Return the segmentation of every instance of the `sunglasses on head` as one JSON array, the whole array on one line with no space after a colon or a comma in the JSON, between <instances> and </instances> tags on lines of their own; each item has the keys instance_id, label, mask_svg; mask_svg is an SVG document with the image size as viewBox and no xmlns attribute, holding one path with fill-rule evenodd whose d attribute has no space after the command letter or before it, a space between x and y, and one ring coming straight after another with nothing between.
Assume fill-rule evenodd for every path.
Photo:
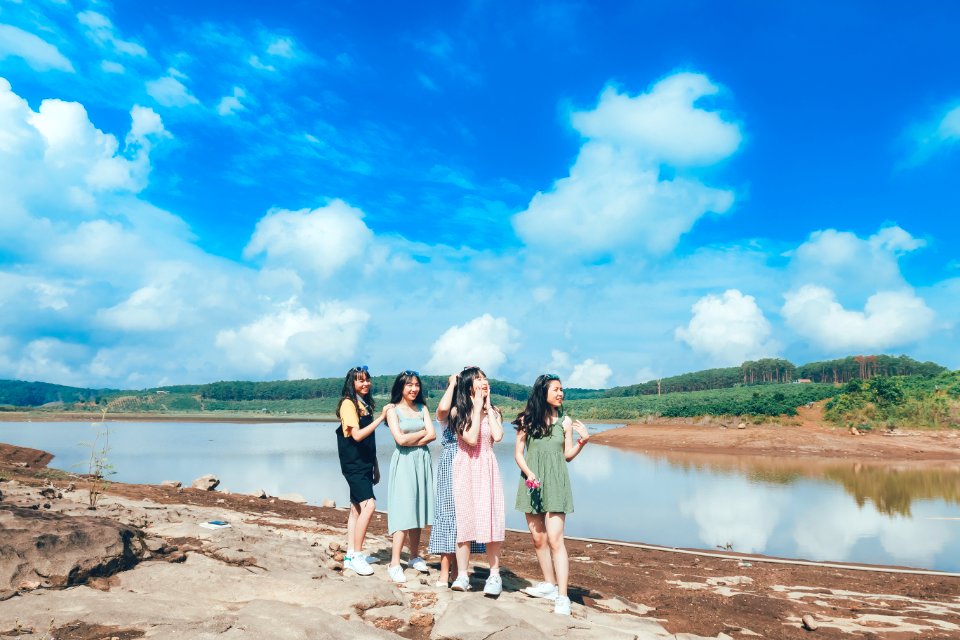
<instances>
[{"instance_id":1,"label":"sunglasses on head","mask_svg":"<svg viewBox=\"0 0 960 640\"><path fill-rule=\"evenodd\" d=\"M462 370L462 372L464 372L471 369L480 369L480 365L467 365L469 366L465 366Z\"/></svg>"},{"instance_id":2,"label":"sunglasses on head","mask_svg":"<svg viewBox=\"0 0 960 640\"><path fill-rule=\"evenodd\" d=\"M557 374L549 373L544 375L546 376L545 377L546 381L559 380L560 380L560 378Z\"/></svg>"},{"instance_id":3,"label":"sunglasses on head","mask_svg":"<svg viewBox=\"0 0 960 640\"><path fill-rule=\"evenodd\" d=\"M415 376L419 378L420 375L418 371L412 370L405 370L401 373L406 376Z\"/></svg>"},{"instance_id":4,"label":"sunglasses on head","mask_svg":"<svg viewBox=\"0 0 960 640\"><path fill-rule=\"evenodd\" d=\"M366 365L358 365L353 368L353 372L354 371L358 373L368 373L368 366Z\"/></svg>"}]
</instances>

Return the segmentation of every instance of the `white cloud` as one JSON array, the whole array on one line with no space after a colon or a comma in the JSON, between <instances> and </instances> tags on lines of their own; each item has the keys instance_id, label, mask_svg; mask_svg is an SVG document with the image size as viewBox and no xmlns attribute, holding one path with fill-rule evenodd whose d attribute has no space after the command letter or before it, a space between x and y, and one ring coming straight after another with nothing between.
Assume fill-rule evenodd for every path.
<instances>
[{"instance_id":1,"label":"white cloud","mask_svg":"<svg viewBox=\"0 0 960 640\"><path fill-rule=\"evenodd\" d=\"M168 75L146 83L147 93L163 106L172 107L184 107L199 104L199 101L180 80L184 75L174 69L169 69Z\"/></svg>"},{"instance_id":2,"label":"white cloud","mask_svg":"<svg viewBox=\"0 0 960 640\"><path fill-rule=\"evenodd\" d=\"M574 366L571 373L564 382L567 387L576 388L597 389L606 388L608 381L612 374L612 370L608 365L596 362L592 359L587 359L580 363Z\"/></svg>"},{"instance_id":3,"label":"white cloud","mask_svg":"<svg viewBox=\"0 0 960 640\"><path fill-rule=\"evenodd\" d=\"M646 94L629 98L611 87L605 90L595 110L571 115L573 125L586 139L568 176L557 180L549 191L536 193L526 210L513 217L514 227L523 241L530 245L587 257L622 251L634 261L646 255L660 256L669 253L700 218L710 212L723 213L731 208L735 197L731 191L709 187L683 170L716 163L737 150L741 137L738 126L724 120L717 112L707 111L695 105L699 100L719 91L706 76L680 72L658 83ZM674 178L663 179L661 165L670 165L675 171Z\"/></svg>"},{"instance_id":4,"label":"white cloud","mask_svg":"<svg viewBox=\"0 0 960 640\"><path fill-rule=\"evenodd\" d=\"M290 59L296 57L295 47L295 43L293 39L288 37L275 37L269 44L265 52L271 56Z\"/></svg>"},{"instance_id":5,"label":"white cloud","mask_svg":"<svg viewBox=\"0 0 960 640\"><path fill-rule=\"evenodd\" d=\"M960 141L960 105L953 104L931 121L913 127L910 137L914 146L912 157L908 159L907 164L912 165L920 164L928 160L941 151L954 146Z\"/></svg>"},{"instance_id":6,"label":"white cloud","mask_svg":"<svg viewBox=\"0 0 960 640\"><path fill-rule=\"evenodd\" d=\"M314 311L301 307L296 299L291 299L275 310L242 327L222 330L216 335L216 343L239 372L263 376L285 367L286 378L312 377L314 372L331 361L344 361L354 354L370 315L364 311L339 303L324 304Z\"/></svg>"},{"instance_id":7,"label":"white cloud","mask_svg":"<svg viewBox=\"0 0 960 640\"><path fill-rule=\"evenodd\" d=\"M114 26L109 18L95 11L90 10L77 13L77 19L86 29L86 34L89 39L100 46L109 47L113 52L136 57L145 57L148 53L143 46L134 42L123 40L118 37Z\"/></svg>"},{"instance_id":8,"label":"white cloud","mask_svg":"<svg viewBox=\"0 0 960 640\"><path fill-rule=\"evenodd\" d=\"M235 86L231 95L222 97L216 108L218 114L222 116L228 116L240 111L247 109L241 102L241 98L246 97L246 93L242 88Z\"/></svg>"},{"instance_id":9,"label":"white cloud","mask_svg":"<svg viewBox=\"0 0 960 640\"><path fill-rule=\"evenodd\" d=\"M269 64L265 63L260 60L259 56L255 55L248 56L248 62L253 68L264 71L269 71L273 72L277 70L275 67Z\"/></svg>"},{"instance_id":10,"label":"white cloud","mask_svg":"<svg viewBox=\"0 0 960 640\"><path fill-rule=\"evenodd\" d=\"M37 71L59 70L69 72L75 72L71 62L53 45L33 34L8 24L0 24L0 60L10 57L19 57L26 61L31 68Z\"/></svg>"},{"instance_id":11,"label":"white cloud","mask_svg":"<svg viewBox=\"0 0 960 640\"><path fill-rule=\"evenodd\" d=\"M484 369L488 375L495 375L496 370L505 363L509 355L517 349L515 341L519 333L502 317L495 318L489 314L485 314L462 325L450 327L431 346L431 360L424 366L427 373L446 374L459 371L465 366L476 365Z\"/></svg>"},{"instance_id":12,"label":"white cloud","mask_svg":"<svg viewBox=\"0 0 960 640\"><path fill-rule=\"evenodd\" d=\"M373 237L372 232L363 221L364 213L340 200L333 200L323 207L310 210L272 210L258 222L251 239L244 251L244 257L251 259L264 253L269 264L280 264L311 271L328 276L345 264L363 256Z\"/></svg>"},{"instance_id":13,"label":"white cloud","mask_svg":"<svg viewBox=\"0 0 960 640\"><path fill-rule=\"evenodd\" d=\"M912 290L882 291L869 297L863 311L846 310L837 300L833 291L816 285L806 285L786 294L781 313L787 323L793 330L819 347L835 353L854 350L867 350L880 351L916 342L926 337L934 329L935 313Z\"/></svg>"},{"instance_id":14,"label":"white cloud","mask_svg":"<svg viewBox=\"0 0 960 640\"><path fill-rule=\"evenodd\" d=\"M771 326L753 297L731 288L720 295L709 294L698 300L692 307L692 317L686 327L676 327L675 337L689 345L695 352L707 355L714 363L726 366L740 365L743 361L773 355L777 348L770 340Z\"/></svg>"},{"instance_id":15,"label":"white cloud","mask_svg":"<svg viewBox=\"0 0 960 640\"><path fill-rule=\"evenodd\" d=\"M863 239L850 232L827 229L813 232L806 241L787 255L791 258L789 270L794 285L815 284L841 292L855 293L884 288L899 288L906 284L900 271L899 258L908 253L926 247L926 241L914 237L899 226L885 226L872 235Z\"/></svg>"},{"instance_id":16,"label":"white cloud","mask_svg":"<svg viewBox=\"0 0 960 640\"><path fill-rule=\"evenodd\" d=\"M629 148L639 155L646 164L666 164L676 167L703 166L716 163L732 155L740 145L742 136L738 125L725 121L720 113L696 107L696 103L702 98L719 93L719 88L704 75L691 73L677 73L655 84L649 93L630 97L610 85L603 91L598 105L594 110L574 113L571 118L574 128L586 138L595 141Z\"/></svg>"}]
</instances>

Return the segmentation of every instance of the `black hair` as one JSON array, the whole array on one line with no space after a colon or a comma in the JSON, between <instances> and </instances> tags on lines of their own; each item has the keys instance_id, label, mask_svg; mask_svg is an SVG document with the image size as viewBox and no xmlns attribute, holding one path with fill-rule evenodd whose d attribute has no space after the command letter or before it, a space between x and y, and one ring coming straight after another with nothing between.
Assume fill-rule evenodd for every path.
<instances>
[{"instance_id":1,"label":"black hair","mask_svg":"<svg viewBox=\"0 0 960 640\"><path fill-rule=\"evenodd\" d=\"M426 401L423 395L423 386L422 381L419 375L416 371L409 370L405 370L396 377L391 390L391 404L399 404L402 400L404 387L410 380L415 378L420 386L418 394L413 403L426 406Z\"/></svg>"},{"instance_id":2,"label":"black hair","mask_svg":"<svg viewBox=\"0 0 960 640\"><path fill-rule=\"evenodd\" d=\"M551 435L553 425L548 423L548 418L551 412L551 408L546 401L546 395L550 382L559 380L558 376L551 374L543 374L538 377L534 383L525 408L512 423L516 426L517 431L524 431L528 437L539 438ZM562 405L557 409L558 422L563 414Z\"/></svg>"},{"instance_id":3,"label":"black hair","mask_svg":"<svg viewBox=\"0 0 960 640\"><path fill-rule=\"evenodd\" d=\"M486 378L486 374L478 367L474 366L465 368L457 377L450 406L457 409L455 413L451 412L449 420L449 425L457 434L462 435L470 424L473 407L473 382L479 374ZM499 413L501 411L496 406L490 405Z\"/></svg>"},{"instance_id":4,"label":"black hair","mask_svg":"<svg viewBox=\"0 0 960 640\"><path fill-rule=\"evenodd\" d=\"M362 378L371 381L371 377L366 367L354 367L347 371L341 393L341 398L337 405L336 416L340 419L340 407L344 399L348 399L353 403L357 410L358 415L360 415L360 411L357 393L355 387L355 379ZM372 414L375 404L372 395L369 393L364 396L358 398L363 401L368 409L368 413Z\"/></svg>"}]
</instances>

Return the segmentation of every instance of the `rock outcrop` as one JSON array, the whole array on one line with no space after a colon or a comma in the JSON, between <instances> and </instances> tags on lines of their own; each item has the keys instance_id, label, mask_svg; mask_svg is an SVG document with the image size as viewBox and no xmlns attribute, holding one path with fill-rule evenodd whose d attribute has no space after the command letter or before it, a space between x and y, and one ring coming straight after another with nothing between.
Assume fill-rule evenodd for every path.
<instances>
[{"instance_id":1,"label":"rock outcrop","mask_svg":"<svg viewBox=\"0 0 960 640\"><path fill-rule=\"evenodd\" d=\"M146 549L141 531L107 518L88 516L70 516L59 513L3 504L0 508L0 530L4 530L0 542L0 600L21 591L43 588L59 588L84 583L88 578L108 576L133 566L139 561Z\"/></svg>"}]
</instances>

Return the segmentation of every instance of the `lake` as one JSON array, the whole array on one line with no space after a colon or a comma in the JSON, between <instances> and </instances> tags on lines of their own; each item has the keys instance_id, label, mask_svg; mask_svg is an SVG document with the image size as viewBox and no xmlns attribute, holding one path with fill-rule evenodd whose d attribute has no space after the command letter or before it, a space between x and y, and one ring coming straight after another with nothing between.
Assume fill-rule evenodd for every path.
<instances>
[{"instance_id":1,"label":"lake","mask_svg":"<svg viewBox=\"0 0 960 640\"><path fill-rule=\"evenodd\" d=\"M590 444L570 466L576 512L567 518L567 534L680 547L718 549L813 560L899 565L960 572L960 463L919 466L912 463L868 464L845 461L774 461L727 456L651 456ZM248 493L262 488L270 494L300 493L313 505L331 497L340 505L347 504L348 490L339 471L333 423L239 424L109 422L109 460L116 472L110 479L123 482L153 484L169 479L188 483L209 472L221 478L220 489ZM84 473L91 453L89 445L103 429L101 424L52 422L0 423L0 441L44 450L56 455L51 467ZM514 433L510 428L503 442L495 446L504 483L508 527L526 529L523 515L513 510L519 472L513 460ZM394 444L385 426L376 433L383 480L376 488L378 509L387 509L387 471ZM588 425L594 433L617 425Z\"/></svg>"}]
</instances>

